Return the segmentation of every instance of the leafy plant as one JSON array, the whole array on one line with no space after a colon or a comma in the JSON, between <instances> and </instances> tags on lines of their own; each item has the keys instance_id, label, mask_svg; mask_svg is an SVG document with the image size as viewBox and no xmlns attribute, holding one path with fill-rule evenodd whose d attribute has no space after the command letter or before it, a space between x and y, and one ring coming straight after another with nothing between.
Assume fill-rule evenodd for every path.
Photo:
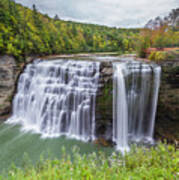
<instances>
[{"instance_id":1,"label":"leafy plant","mask_svg":"<svg viewBox=\"0 0 179 180\"><path fill-rule=\"evenodd\" d=\"M64 152L63 158L59 160L58 159L50 160L41 160L37 166L26 165L27 168L21 169L14 167L9 171L8 175L4 176L0 176L0 179L4 180L7 179L19 179L27 180L34 179L32 180L45 179L68 179L78 180L83 179L111 179L116 180L120 179L122 180L133 179L137 180L144 179L148 180L157 179L162 179L166 180L171 179L179 179L179 151L176 151L174 147L170 145L160 144L155 147L149 149L145 148L137 148L135 145L130 152L124 156L121 156L119 153L115 152L109 157L106 157L104 153L100 152L87 155L80 155L77 148L74 149L73 154L73 160Z\"/></svg>"}]
</instances>

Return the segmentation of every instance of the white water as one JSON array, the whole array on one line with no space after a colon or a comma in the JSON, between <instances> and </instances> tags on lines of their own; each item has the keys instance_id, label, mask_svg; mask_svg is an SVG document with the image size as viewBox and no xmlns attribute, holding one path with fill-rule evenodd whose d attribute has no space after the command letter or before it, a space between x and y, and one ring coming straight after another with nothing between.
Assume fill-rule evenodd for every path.
<instances>
[{"instance_id":1,"label":"white water","mask_svg":"<svg viewBox=\"0 0 179 180\"><path fill-rule=\"evenodd\" d=\"M115 63L113 64L114 72L114 100L113 113L113 141L117 143L117 148L123 152L129 150L129 145L128 145L130 141L141 142L153 142L153 136L157 104L158 96L160 81L161 67L154 65L150 65L133 61L129 62Z\"/></svg>"},{"instance_id":2,"label":"white water","mask_svg":"<svg viewBox=\"0 0 179 180\"><path fill-rule=\"evenodd\" d=\"M117 142L117 150L120 150L121 152L128 151L129 147L128 146L128 136L127 138L128 130L128 119L127 100L126 92L125 81L124 76L126 67L125 64L122 64L118 66L114 66L115 70L114 76L113 93L113 107L114 105L113 112L113 119L114 117L113 126L113 141L116 142Z\"/></svg>"},{"instance_id":3,"label":"white water","mask_svg":"<svg viewBox=\"0 0 179 180\"><path fill-rule=\"evenodd\" d=\"M100 62L67 60L40 61L38 60L33 63L28 65L27 66L19 79L17 92L13 102L13 115L8 121L8 123L21 124L24 131L33 131L42 135L42 137L56 137L63 135L86 141L95 139L95 115L96 95L98 88ZM138 142L153 142L153 138L155 119L157 104L161 70L159 66L146 64L132 61L119 62L121 63L114 62L113 65L114 70L113 105L113 140L117 145L117 149L122 152L129 151L129 144L131 141Z\"/></svg>"},{"instance_id":4,"label":"white water","mask_svg":"<svg viewBox=\"0 0 179 180\"><path fill-rule=\"evenodd\" d=\"M32 64L27 65L26 69L21 75L18 84L17 94L16 95L13 102L13 116L7 121L10 123L21 124L25 132L30 130L42 134L43 137L57 137L61 135L65 135L86 141L95 138L95 108L96 94L98 86L99 70L100 63L96 62L81 61L65 60L51 61L36 61Z\"/></svg>"}]
</instances>

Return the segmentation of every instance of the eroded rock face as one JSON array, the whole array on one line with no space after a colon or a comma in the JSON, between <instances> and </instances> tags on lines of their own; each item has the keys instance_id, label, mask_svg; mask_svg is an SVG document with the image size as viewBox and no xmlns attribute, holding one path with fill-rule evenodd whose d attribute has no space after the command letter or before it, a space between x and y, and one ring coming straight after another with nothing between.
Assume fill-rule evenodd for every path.
<instances>
[{"instance_id":1,"label":"eroded rock face","mask_svg":"<svg viewBox=\"0 0 179 180\"><path fill-rule=\"evenodd\" d=\"M101 62L100 68L99 87L100 87L98 93L96 100L96 136L107 140L111 140L112 136L112 126L113 108L113 71L112 62Z\"/></svg>"},{"instance_id":2,"label":"eroded rock face","mask_svg":"<svg viewBox=\"0 0 179 180\"><path fill-rule=\"evenodd\" d=\"M16 65L15 60L13 57L7 56L1 56L0 59L0 120L3 119L3 116L7 115L10 113L11 107L11 102L12 96L14 89L15 85L15 81L16 77L15 72Z\"/></svg>"},{"instance_id":3,"label":"eroded rock face","mask_svg":"<svg viewBox=\"0 0 179 180\"><path fill-rule=\"evenodd\" d=\"M158 107L156 121L156 128L155 133L156 131L156 137L162 139L166 139L168 142L177 144L177 140L179 143L179 60L175 60L177 61L167 61L163 62L160 64L162 68L162 74L160 91L159 96Z\"/></svg>"},{"instance_id":4,"label":"eroded rock face","mask_svg":"<svg viewBox=\"0 0 179 180\"><path fill-rule=\"evenodd\" d=\"M36 58L34 57L27 57L24 61L23 63L17 65L17 64L14 58L10 56L4 55L6 56L0 56L0 121L4 121L10 116L12 108L12 100L16 90L16 86L18 79L19 75L23 70L26 65L27 64L31 62Z\"/></svg>"}]
</instances>

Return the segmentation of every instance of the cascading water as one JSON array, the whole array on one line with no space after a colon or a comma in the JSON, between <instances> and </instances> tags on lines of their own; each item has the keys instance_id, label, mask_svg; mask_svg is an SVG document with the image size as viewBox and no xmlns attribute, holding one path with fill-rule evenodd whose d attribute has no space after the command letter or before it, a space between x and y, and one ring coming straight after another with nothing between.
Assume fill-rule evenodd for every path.
<instances>
[{"instance_id":1,"label":"cascading water","mask_svg":"<svg viewBox=\"0 0 179 180\"><path fill-rule=\"evenodd\" d=\"M36 61L33 63L28 65L23 73L20 77L18 84L17 94L16 95L13 102L13 116L7 121L10 123L17 123L21 124L24 130L31 130L41 134L46 137L54 137L62 135L66 135L72 137L86 141L95 138L95 108L96 94L98 87L99 69L100 63L98 62L67 60L54 60L52 61Z\"/></svg>"},{"instance_id":2,"label":"cascading water","mask_svg":"<svg viewBox=\"0 0 179 180\"><path fill-rule=\"evenodd\" d=\"M113 63L114 75L114 85L113 116L113 141L117 143L117 148L123 152L129 150L128 145L128 141L143 142L153 142L153 135L158 96L160 81L161 68L155 65L151 65L134 61L127 61L129 62Z\"/></svg>"},{"instance_id":3,"label":"cascading water","mask_svg":"<svg viewBox=\"0 0 179 180\"><path fill-rule=\"evenodd\" d=\"M124 76L126 67L125 64L121 64L120 66L114 66L115 70L114 76L113 93L113 119L114 117L113 124L113 141L116 142L117 142L117 149L123 152L124 151L128 151L128 136L127 138L128 130L128 119L127 100L126 92L125 81Z\"/></svg>"},{"instance_id":4,"label":"cascading water","mask_svg":"<svg viewBox=\"0 0 179 180\"><path fill-rule=\"evenodd\" d=\"M90 61L59 59L61 60L51 60L47 61L37 60L27 66L19 79L17 91L13 101L13 115L8 121L9 123L20 124L22 125L23 130L30 130L42 134L43 137L56 137L63 135L86 141L95 139L95 123L96 125L95 115L96 97L101 80L98 85L99 77L107 76L107 74L100 76L99 72L103 73L107 71L101 71L100 62ZM129 144L131 141L136 142L153 142L153 135L160 79L161 70L159 66L135 61L119 61L118 59L114 59L113 64L114 73L113 90L113 140L117 145L117 149L122 152L129 151Z\"/></svg>"}]
</instances>

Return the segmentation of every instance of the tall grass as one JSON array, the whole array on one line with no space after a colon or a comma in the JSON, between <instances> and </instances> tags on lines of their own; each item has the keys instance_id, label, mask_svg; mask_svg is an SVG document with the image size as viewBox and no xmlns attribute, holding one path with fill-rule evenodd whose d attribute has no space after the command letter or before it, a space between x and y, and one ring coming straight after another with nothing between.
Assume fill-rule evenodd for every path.
<instances>
[{"instance_id":1,"label":"tall grass","mask_svg":"<svg viewBox=\"0 0 179 180\"><path fill-rule=\"evenodd\" d=\"M99 154L93 153L89 155L80 155L78 150L76 147L73 151L73 159L65 153L65 149L63 152L63 156L61 160L56 159L52 160L45 160L44 161L42 157L40 161L36 166L31 165L30 160L25 160L24 168L22 169L13 166L6 176L0 176L0 180L10 179L11 180L62 180L104 180L139 180L143 179L148 180L170 180L179 179L179 151L176 151L174 147L170 145L159 144L158 146L150 148L151 149L133 147L129 153L122 157L119 153L114 152L110 157L106 157L104 153L100 152Z\"/></svg>"}]
</instances>

